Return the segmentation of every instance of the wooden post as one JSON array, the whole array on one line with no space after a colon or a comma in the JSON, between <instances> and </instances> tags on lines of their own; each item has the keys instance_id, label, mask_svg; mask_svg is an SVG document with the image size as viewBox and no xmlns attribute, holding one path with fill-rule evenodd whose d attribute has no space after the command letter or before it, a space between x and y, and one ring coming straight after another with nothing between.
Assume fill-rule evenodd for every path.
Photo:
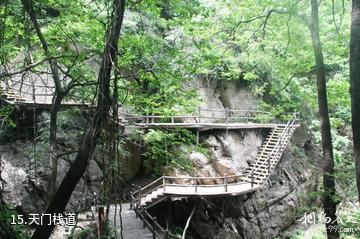
<instances>
[{"instance_id":1,"label":"wooden post","mask_svg":"<svg viewBox=\"0 0 360 239\"><path fill-rule=\"evenodd\" d=\"M156 239L156 228L155 230L157 218L155 217L152 218L152 223L153 235L153 239Z\"/></svg>"},{"instance_id":2,"label":"wooden post","mask_svg":"<svg viewBox=\"0 0 360 239\"><path fill-rule=\"evenodd\" d=\"M135 202L133 200L132 194L133 195L135 191L135 185L133 184L131 184L130 199L130 209L134 209L133 208L134 205L133 205Z\"/></svg>"},{"instance_id":3,"label":"wooden post","mask_svg":"<svg viewBox=\"0 0 360 239\"><path fill-rule=\"evenodd\" d=\"M152 115L151 119L151 123L154 124L155 117Z\"/></svg>"},{"instance_id":4,"label":"wooden post","mask_svg":"<svg viewBox=\"0 0 360 239\"><path fill-rule=\"evenodd\" d=\"M146 209L142 210L142 215L143 219L142 217L143 224L143 228L147 227L146 226L146 215L144 211L146 211L144 210Z\"/></svg>"},{"instance_id":5,"label":"wooden post","mask_svg":"<svg viewBox=\"0 0 360 239\"><path fill-rule=\"evenodd\" d=\"M171 117L171 123L174 124L174 117Z\"/></svg>"},{"instance_id":6,"label":"wooden post","mask_svg":"<svg viewBox=\"0 0 360 239\"><path fill-rule=\"evenodd\" d=\"M163 192L165 192L166 176L163 176Z\"/></svg>"},{"instance_id":7,"label":"wooden post","mask_svg":"<svg viewBox=\"0 0 360 239\"><path fill-rule=\"evenodd\" d=\"M138 200L136 209L138 209L136 211L139 211L141 206L141 188L142 187L138 186ZM136 219L138 216L138 212L136 214Z\"/></svg>"},{"instance_id":8,"label":"wooden post","mask_svg":"<svg viewBox=\"0 0 360 239\"><path fill-rule=\"evenodd\" d=\"M198 107L198 122L200 125L201 121L201 107Z\"/></svg>"},{"instance_id":9,"label":"wooden post","mask_svg":"<svg viewBox=\"0 0 360 239\"><path fill-rule=\"evenodd\" d=\"M199 144L199 140L200 134L199 130L200 131L198 127L196 130L196 146L200 145Z\"/></svg>"},{"instance_id":10,"label":"wooden post","mask_svg":"<svg viewBox=\"0 0 360 239\"><path fill-rule=\"evenodd\" d=\"M251 188L253 188L254 180L254 170L252 167L251 172Z\"/></svg>"},{"instance_id":11,"label":"wooden post","mask_svg":"<svg viewBox=\"0 0 360 239\"><path fill-rule=\"evenodd\" d=\"M133 200L132 195L133 193L131 189L130 194L130 211L133 207Z\"/></svg>"},{"instance_id":12,"label":"wooden post","mask_svg":"<svg viewBox=\"0 0 360 239\"><path fill-rule=\"evenodd\" d=\"M229 111L227 107L225 109L225 123L227 124L229 120Z\"/></svg>"},{"instance_id":13,"label":"wooden post","mask_svg":"<svg viewBox=\"0 0 360 239\"><path fill-rule=\"evenodd\" d=\"M150 113L146 112L146 117L145 115L146 119L146 124L149 124L149 114Z\"/></svg>"},{"instance_id":14,"label":"wooden post","mask_svg":"<svg viewBox=\"0 0 360 239\"><path fill-rule=\"evenodd\" d=\"M197 179L195 177L195 191L197 194Z\"/></svg>"},{"instance_id":15,"label":"wooden post","mask_svg":"<svg viewBox=\"0 0 360 239\"><path fill-rule=\"evenodd\" d=\"M228 181L227 174L225 174L224 177L224 182L225 192L229 191L228 190Z\"/></svg>"},{"instance_id":16,"label":"wooden post","mask_svg":"<svg viewBox=\"0 0 360 239\"><path fill-rule=\"evenodd\" d=\"M98 238L100 239L104 238L105 232L105 219L104 210L104 206L99 206L98 209L98 224L99 222L98 231Z\"/></svg>"},{"instance_id":17,"label":"wooden post","mask_svg":"<svg viewBox=\"0 0 360 239\"><path fill-rule=\"evenodd\" d=\"M123 117L122 119L124 123L126 120L126 111L125 107L122 107Z\"/></svg>"},{"instance_id":18,"label":"wooden post","mask_svg":"<svg viewBox=\"0 0 360 239\"><path fill-rule=\"evenodd\" d=\"M227 127L225 132L226 134L226 139L228 139L229 133L229 131Z\"/></svg>"}]
</instances>

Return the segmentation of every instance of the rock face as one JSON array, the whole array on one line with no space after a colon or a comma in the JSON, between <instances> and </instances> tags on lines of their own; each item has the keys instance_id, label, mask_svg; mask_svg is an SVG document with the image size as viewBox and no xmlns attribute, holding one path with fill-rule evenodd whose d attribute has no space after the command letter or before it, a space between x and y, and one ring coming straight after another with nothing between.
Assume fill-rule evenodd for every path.
<instances>
[{"instance_id":1,"label":"rock face","mask_svg":"<svg viewBox=\"0 0 360 239\"><path fill-rule=\"evenodd\" d=\"M301 207L308 205L312 202L306 197L307 193L316 191L318 180L314 169L309 166L316 155L315 151L307 152L306 156L295 153L294 146L290 146L285 152L281 161L272 175L269 182L262 190L248 194L234 197L207 199L200 202L194 202L194 205L198 204L197 214L191 224L191 234L196 238L237 238L241 239L262 238L273 238L278 236L295 222L295 218L299 216L298 212Z\"/></svg>"},{"instance_id":2,"label":"rock face","mask_svg":"<svg viewBox=\"0 0 360 239\"><path fill-rule=\"evenodd\" d=\"M38 112L35 123L38 129L36 133L26 130L28 129L23 122L17 123L18 127L24 127L17 133L11 133L12 137L10 140L3 140L0 144L0 153L2 165L1 171L1 177L6 183L4 187L5 192L3 196L6 203L16 208L21 214L38 213L42 213L48 201L47 186L50 172L49 167L49 157L47 140L48 138L49 114L45 112ZM81 132L86 124L84 118L76 114L66 114L67 119L60 119L57 138L59 154L65 153L65 156L59 158L58 163L57 186L59 186L76 154L76 150L79 146L81 139ZM98 195L102 186L103 174L101 163L104 158L104 150L98 146L95 150L93 159L89 161L85 174L79 182L67 206L67 210L74 212L80 205L84 206L88 206L95 200L95 194ZM135 146L128 143L125 147L129 153L120 155L120 162L130 162L128 168L121 164L121 168L128 173L124 178L131 178L135 176L140 167L140 163L141 151ZM24 117L24 121L32 119ZM36 143L33 137L38 137Z\"/></svg>"},{"instance_id":3,"label":"rock face","mask_svg":"<svg viewBox=\"0 0 360 239\"><path fill-rule=\"evenodd\" d=\"M190 159L192 162L195 169L194 172L197 176L209 177L222 176L226 174L231 175L242 173L256 157L256 154L262 142L262 133L257 130L235 130L229 132L227 137L225 133L208 134L202 137L203 143L208 149L208 156L198 152L195 152L190 155Z\"/></svg>"},{"instance_id":4,"label":"rock face","mask_svg":"<svg viewBox=\"0 0 360 239\"><path fill-rule=\"evenodd\" d=\"M191 221L188 231L188 235L200 239L226 238L243 239L250 239L257 238L262 239L275 238L279 238L285 230L295 223L297 217L301 216L301 208L316 203L315 199L311 199L308 194L317 190L318 186L318 175L320 175L315 166L316 162L320 158L317 151L308 145L304 149L302 144L296 144L299 142L303 143L305 141L297 139L293 143L289 144L280 162L273 173L270 178L261 190L243 195L218 198L201 198L173 199L170 215L172 215L174 226L179 226L184 225L192 209L196 206L196 211ZM203 155L198 153L194 153L191 158L193 163L200 171L199 175L204 176L211 176L218 175L225 172L229 173L237 171L234 161L232 166L225 164L232 159L218 160L221 165L223 171L216 168L216 164ZM171 221L171 219L164 219L164 208L169 208L168 202L161 203L151 211L161 221ZM303 134L304 129L299 128L293 137L297 137ZM219 145L217 157L220 157L223 149ZM246 157L243 157L244 163L246 167ZM233 154L226 156L230 159Z\"/></svg>"},{"instance_id":5,"label":"rock face","mask_svg":"<svg viewBox=\"0 0 360 239\"><path fill-rule=\"evenodd\" d=\"M164 209L170 206L162 202L150 211L161 221L174 223L174 227L178 226L183 227L192 209L196 206L196 212L190 223L188 234L191 238L206 239L218 239L222 238L239 239L265 239L278 237L295 222L301 208L317 202L311 201L307 195L317 190L319 173L314 165L320 157L318 152L312 148L307 135L306 127L300 127L295 132L281 160L269 179L261 190L243 195L220 198L201 198L173 199L170 214L172 218L163 215ZM228 135L223 131L210 131L202 134L200 138L208 150L208 155L197 152L190 155L190 159L195 169L193 173L197 176L219 176L237 174L243 172L255 158L258 150L270 130L253 129L251 130L229 130ZM235 82L228 82L217 85L204 80L197 82L199 93L203 99L202 107L223 109L226 107L230 109L257 109L257 101L248 89L239 87ZM175 171L175 174L184 176L184 172ZM212 182L201 182L210 184Z\"/></svg>"}]
</instances>

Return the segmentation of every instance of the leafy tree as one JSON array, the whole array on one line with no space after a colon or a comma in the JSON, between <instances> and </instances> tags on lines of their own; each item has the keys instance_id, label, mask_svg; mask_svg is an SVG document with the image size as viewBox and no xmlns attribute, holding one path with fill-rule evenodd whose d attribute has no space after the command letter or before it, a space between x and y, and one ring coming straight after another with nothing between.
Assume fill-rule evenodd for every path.
<instances>
[{"instance_id":1,"label":"leafy tree","mask_svg":"<svg viewBox=\"0 0 360 239\"><path fill-rule=\"evenodd\" d=\"M324 163L323 170L323 185L324 189L323 202L325 215L331 219L325 222L326 226L327 236L329 238L339 238L339 230L332 230L332 226L338 227L336 212L335 189L334 166L334 160L332 142L330 122L328 110L327 94L326 89L326 83L325 68L319 33L319 27L318 4L317 0L311 0L311 27L310 27L315 58L316 64L316 73L318 96L320 121L322 141L323 159Z\"/></svg>"},{"instance_id":2,"label":"leafy tree","mask_svg":"<svg viewBox=\"0 0 360 239\"><path fill-rule=\"evenodd\" d=\"M354 153L354 158L356 169L356 179L358 191L358 198L360 202L360 93L359 95L360 89L360 1L356 0L352 0L352 15L351 30L350 53L350 75L351 89L350 87L351 95L351 102L352 124L353 135Z\"/></svg>"},{"instance_id":3,"label":"leafy tree","mask_svg":"<svg viewBox=\"0 0 360 239\"><path fill-rule=\"evenodd\" d=\"M59 213L63 212L69 200L72 193L83 174L93 153L98 139L105 122L109 119L109 111L111 107L110 86L111 78L114 62L116 63L118 44L125 8L125 0L114 0L112 4L112 12L106 36L106 41L103 54L101 66L98 77L99 91L96 111L90 126L84 136L81 145L74 161L61 183L46 212L50 214ZM40 239L49 237L54 227L49 221L37 227L32 237L34 239Z\"/></svg>"}]
</instances>

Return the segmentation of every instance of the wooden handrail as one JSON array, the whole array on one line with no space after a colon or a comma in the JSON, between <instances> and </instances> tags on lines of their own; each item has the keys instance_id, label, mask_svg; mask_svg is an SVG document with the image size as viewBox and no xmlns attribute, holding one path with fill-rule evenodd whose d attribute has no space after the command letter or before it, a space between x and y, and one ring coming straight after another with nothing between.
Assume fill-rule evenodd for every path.
<instances>
[{"instance_id":1,"label":"wooden handrail","mask_svg":"<svg viewBox=\"0 0 360 239\"><path fill-rule=\"evenodd\" d=\"M153 233L153 238L155 238L154 236L157 236L157 238L164 238L165 235L167 235L167 238L170 239L180 239L180 238L164 229L157 221L156 218L149 214L149 213L146 209L142 208L134 208L134 211L135 209L137 215L139 215L140 219L143 221L144 225L145 226Z\"/></svg>"},{"instance_id":2,"label":"wooden handrail","mask_svg":"<svg viewBox=\"0 0 360 239\"><path fill-rule=\"evenodd\" d=\"M233 122L237 120L240 122L252 120L261 120L260 116L271 116L271 112L260 111L256 110L244 110L226 109L228 108L222 109L217 109L203 108L199 107L197 113L193 115L175 115L177 114L169 115L152 115L148 114L144 115L133 113L128 113L126 107L122 107L121 113L124 120L129 120L133 119L138 120L142 120L145 124L149 124L160 123L155 121L155 119L166 119L170 121L173 125L175 119L195 119L197 124L201 124L203 119L224 120L224 123L227 124L231 121ZM217 112L221 115L202 115L202 112ZM265 120L270 122L272 120Z\"/></svg>"}]
</instances>

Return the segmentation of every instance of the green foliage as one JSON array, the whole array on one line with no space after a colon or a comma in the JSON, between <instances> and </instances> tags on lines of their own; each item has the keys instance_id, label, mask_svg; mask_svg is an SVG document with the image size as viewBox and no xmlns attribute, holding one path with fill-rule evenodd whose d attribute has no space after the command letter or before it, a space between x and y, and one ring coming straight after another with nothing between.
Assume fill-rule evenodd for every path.
<instances>
[{"instance_id":1,"label":"green foliage","mask_svg":"<svg viewBox=\"0 0 360 239\"><path fill-rule=\"evenodd\" d=\"M144 141L147 146L147 150L145 153L146 158L147 158L145 163L148 167L153 168L156 174L161 174L161 169L165 166L174 167L183 170L187 171L191 171L192 165L188 158L188 152L180 150L179 148L188 145L193 145L195 140L193 135L187 130L181 129L177 129L165 131L153 130L151 129L144 137Z\"/></svg>"},{"instance_id":2,"label":"green foliage","mask_svg":"<svg viewBox=\"0 0 360 239\"><path fill-rule=\"evenodd\" d=\"M6 239L6 238L13 239L25 239L30 238L30 236L23 225L12 225L12 217L16 218L17 214L15 210L8 208L5 204L1 203L0 206L0 237Z\"/></svg>"},{"instance_id":3,"label":"green foliage","mask_svg":"<svg viewBox=\"0 0 360 239\"><path fill-rule=\"evenodd\" d=\"M209 149L205 144L201 143L197 145L195 149L195 151L200 153L204 155L208 158L212 158L210 157L210 153Z\"/></svg>"},{"instance_id":4,"label":"green foliage","mask_svg":"<svg viewBox=\"0 0 360 239\"><path fill-rule=\"evenodd\" d=\"M10 105L5 105L7 106L2 106L0 109L0 121L2 125L2 127L5 126L12 127L10 128L15 128L16 126L15 122L11 119L11 115L14 110L14 107Z\"/></svg>"},{"instance_id":5,"label":"green foliage","mask_svg":"<svg viewBox=\"0 0 360 239\"><path fill-rule=\"evenodd\" d=\"M340 213L341 221L339 224L339 227L342 232L341 234L341 238L347 239L351 239L360 238L360 227L359 229L360 221L360 210L357 210L353 211L348 211L341 214Z\"/></svg>"}]
</instances>

